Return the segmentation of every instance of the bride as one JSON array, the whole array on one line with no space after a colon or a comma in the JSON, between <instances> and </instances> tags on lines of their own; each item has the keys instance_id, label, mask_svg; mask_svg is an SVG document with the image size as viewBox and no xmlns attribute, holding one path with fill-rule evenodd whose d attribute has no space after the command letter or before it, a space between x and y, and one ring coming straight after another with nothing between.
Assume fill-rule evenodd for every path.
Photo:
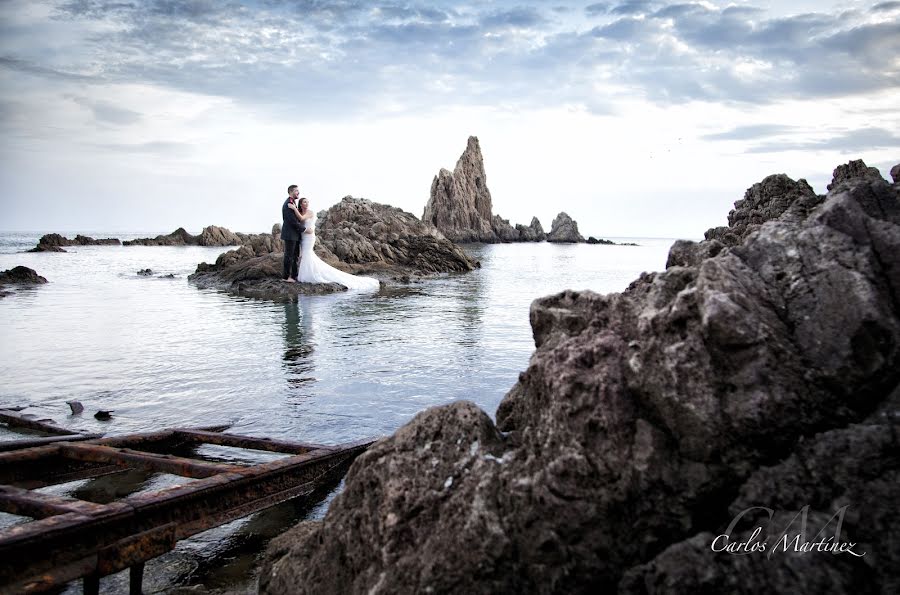
<instances>
[{"instance_id":1,"label":"bride","mask_svg":"<svg viewBox=\"0 0 900 595\"><path fill-rule=\"evenodd\" d=\"M301 235L301 257L298 272L298 281L306 283L337 283L346 287L351 290L364 290L377 291L380 287L380 283L377 279L352 275L339 270L322 261L313 250L316 239L315 230L316 214L309 210L308 198L301 198L299 208L291 202L290 206L299 220L305 224L305 230Z\"/></svg>"}]
</instances>

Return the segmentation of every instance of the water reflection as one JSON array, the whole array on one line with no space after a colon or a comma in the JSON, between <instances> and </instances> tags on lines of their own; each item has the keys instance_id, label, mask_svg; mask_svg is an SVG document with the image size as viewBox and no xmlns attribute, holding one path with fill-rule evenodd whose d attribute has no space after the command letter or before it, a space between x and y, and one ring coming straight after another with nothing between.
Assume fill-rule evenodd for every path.
<instances>
[{"instance_id":1,"label":"water reflection","mask_svg":"<svg viewBox=\"0 0 900 595\"><path fill-rule=\"evenodd\" d=\"M286 373L287 381L291 388L301 388L310 383L315 382L313 359L315 347L312 319L312 312L307 299L300 298L295 301L285 302L284 307L285 321L283 327L285 350L283 358L283 367Z\"/></svg>"}]
</instances>

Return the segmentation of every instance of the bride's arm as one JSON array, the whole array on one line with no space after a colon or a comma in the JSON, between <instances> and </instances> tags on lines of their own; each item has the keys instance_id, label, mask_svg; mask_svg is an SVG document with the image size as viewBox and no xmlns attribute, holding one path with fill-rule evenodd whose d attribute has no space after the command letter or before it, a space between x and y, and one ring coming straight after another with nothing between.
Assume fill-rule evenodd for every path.
<instances>
[{"instance_id":1,"label":"bride's arm","mask_svg":"<svg viewBox=\"0 0 900 595\"><path fill-rule=\"evenodd\" d=\"M306 227L304 233L307 234L313 234L315 226L315 219L314 215L316 215L311 211L309 211L308 214L309 215L308 220L306 223Z\"/></svg>"}]
</instances>

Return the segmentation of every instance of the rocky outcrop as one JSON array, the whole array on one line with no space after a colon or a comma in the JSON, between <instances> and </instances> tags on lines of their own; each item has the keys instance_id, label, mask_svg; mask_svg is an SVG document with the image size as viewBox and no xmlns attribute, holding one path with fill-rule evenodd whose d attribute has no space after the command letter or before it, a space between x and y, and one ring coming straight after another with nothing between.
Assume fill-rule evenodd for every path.
<instances>
[{"instance_id":1,"label":"rocky outcrop","mask_svg":"<svg viewBox=\"0 0 900 595\"><path fill-rule=\"evenodd\" d=\"M273 543L260 578L260 593L503 592L758 592L760 585L775 593L822 585L839 593L894 593L899 585L896 502L900 499L900 443L896 426L900 372L900 187L869 179L842 183L808 213L786 211L731 247L696 264L643 275L620 295L570 291L534 301L530 314L536 347L528 367L498 407L496 424L473 404L461 402L428 410L357 458L323 521L306 521ZM855 504L843 523L842 541L857 541L864 559L813 552L776 558L711 552L711 542L745 506L775 508L776 525L808 504L813 527L819 528L843 503Z\"/></svg>"},{"instance_id":2,"label":"rocky outcrop","mask_svg":"<svg viewBox=\"0 0 900 595\"><path fill-rule=\"evenodd\" d=\"M867 179L873 181L879 181L883 179L878 169L874 167L868 167L863 160L855 160L845 164L839 165L833 172L833 179L831 183L827 185L827 190L831 190L841 183L848 180Z\"/></svg>"},{"instance_id":3,"label":"rocky outcrop","mask_svg":"<svg viewBox=\"0 0 900 595\"><path fill-rule=\"evenodd\" d=\"M513 227L507 219L503 219L500 215L494 215L491 220L492 230L500 242L516 242L521 241L520 233L517 227Z\"/></svg>"},{"instance_id":4,"label":"rocky outcrop","mask_svg":"<svg viewBox=\"0 0 900 595\"><path fill-rule=\"evenodd\" d=\"M705 240L698 243L687 240L677 240L670 249L666 267L696 265L706 258L717 254L726 248L738 245L765 222L779 218L798 220L804 219L808 213L825 199L825 195L817 195L805 179L795 181L783 173L767 177L747 190L743 199L735 202L733 210L728 213L728 226L712 228L704 232ZM879 182L884 181L876 168L870 168L860 159L837 167L833 173L833 180L828 186L829 191L844 182L863 181Z\"/></svg>"},{"instance_id":5,"label":"rocky outcrop","mask_svg":"<svg viewBox=\"0 0 900 595\"><path fill-rule=\"evenodd\" d=\"M123 246L174 246L199 245L199 236L195 236L188 233L185 229L180 227L173 232L167 235L159 235L154 238L142 238L131 240L127 240L123 242Z\"/></svg>"},{"instance_id":6,"label":"rocky outcrop","mask_svg":"<svg viewBox=\"0 0 900 595\"><path fill-rule=\"evenodd\" d=\"M430 196L423 214L422 221L433 225L453 242L499 242L499 238L492 228L492 199L488 188L482 155L477 137L470 136L465 150L459 159L453 172L442 169L433 181Z\"/></svg>"},{"instance_id":7,"label":"rocky outcrop","mask_svg":"<svg viewBox=\"0 0 900 595\"><path fill-rule=\"evenodd\" d=\"M566 212L560 212L553 221L551 226L551 230L546 238L548 242L559 243L580 243L585 241L583 237L578 230L577 224Z\"/></svg>"},{"instance_id":8,"label":"rocky outcrop","mask_svg":"<svg viewBox=\"0 0 900 595\"><path fill-rule=\"evenodd\" d=\"M519 233L519 241L528 242L540 242L546 240L546 235L540 222L537 217L533 217L529 226L525 226L521 224L516 224L516 229Z\"/></svg>"},{"instance_id":9,"label":"rocky outcrop","mask_svg":"<svg viewBox=\"0 0 900 595\"><path fill-rule=\"evenodd\" d=\"M891 167L890 174L894 183L900 183L900 164Z\"/></svg>"},{"instance_id":10,"label":"rocky outcrop","mask_svg":"<svg viewBox=\"0 0 900 595\"><path fill-rule=\"evenodd\" d=\"M85 246L108 245L121 245L121 240L114 238L95 239L91 237L82 235L76 235L75 239L71 240L59 234L53 233L42 236L35 248L28 251L31 252L66 252L63 247L66 246Z\"/></svg>"},{"instance_id":11,"label":"rocky outcrop","mask_svg":"<svg viewBox=\"0 0 900 595\"><path fill-rule=\"evenodd\" d=\"M299 295L320 295L346 291L346 287L336 284L287 283L282 280L282 253L274 253L237 259L227 257L232 251L218 257L223 264L213 264L201 263L193 274L189 275L188 280L201 289L216 289L240 296L274 300L289 299ZM240 250L244 250L247 246L242 246Z\"/></svg>"},{"instance_id":12,"label":"rocky outcrop","mask_svg":"<svg viewBox=\"0 0 900 595\"><path fill-rule=\"evenodd\" d=\"M338 203L319 215L316 225L317 247L322 249L321 257L334 266L334 259L346 264L348 272L391 276L424 275L438 273L471 271L480 265L463 250L449 241L431 225L424 224L413 215L397 208L363 199L346 196Z\"/></svg>"},{"instance_id":13,"label":"rocky outcrop","mask_svg":"<svg viewBox=\"0 0 900 595\"><path fill-rule=\"evenodd\" d=\"M199 235L192 235L183 228L179 228L170 234L157 236L153 238L143 238L122 242L126 246L133 246L137 245L144 246L224 246L241 245L245 243L249 237L255 237L251 235L232 232L226 228L211 225L204 228Z\"/></svg>"},{"instance_id":14,"label":"rocky outcrop","mask_svg":"<svg viewBox=\"0 0 900 595\"><path fill-rule=\"evenodd\" d=\"M47 283L47 279L37 274L34 270L24 266L16 266L14 268L0 272L0 298L10 294L3 289L7 285L34 285Z\"/></svg>"},{"instance_id":15,"label":"rocky outcrop","mask_svg":"<svg viewBox=\"0 0 900 595\"><path fill-rule=\"evenodd\" d=\"M471 271L481 265L460 248L442 236L434 227L424 224L411 214L396 208L359 198L346 196L337 204L317 215L315 252L322 260L344 272L408 281L413 277L439 273ZM201 263L189 280L202 288L218 288L235 294L266 298L277 298L302 294L320 294L346 289L339 285L288 284L281 282L283 246L280 236L281 227L277 223L270 234L247 235L239 234L244 243L238 248L220 255L215 264Z\"/></svg>"}]
</instances>

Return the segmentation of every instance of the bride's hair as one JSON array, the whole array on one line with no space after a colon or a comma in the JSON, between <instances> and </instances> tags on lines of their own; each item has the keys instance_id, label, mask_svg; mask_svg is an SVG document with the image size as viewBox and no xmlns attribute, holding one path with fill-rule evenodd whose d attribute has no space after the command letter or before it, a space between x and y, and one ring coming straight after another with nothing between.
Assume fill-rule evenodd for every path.
<instances>
[{"instance_id":1,"label":"bride's hair","mask_svg":"<svg viewBox=\"0 0 900 595\"><path fill-rule=\"evenodd\" d=\"M300 211L303 212L308 208L308 198L306 197L301 197L298 202L298 206ZM305 207L304 205L304 201L306 201L307 205Z\"/></svg>"}]
</instances>

